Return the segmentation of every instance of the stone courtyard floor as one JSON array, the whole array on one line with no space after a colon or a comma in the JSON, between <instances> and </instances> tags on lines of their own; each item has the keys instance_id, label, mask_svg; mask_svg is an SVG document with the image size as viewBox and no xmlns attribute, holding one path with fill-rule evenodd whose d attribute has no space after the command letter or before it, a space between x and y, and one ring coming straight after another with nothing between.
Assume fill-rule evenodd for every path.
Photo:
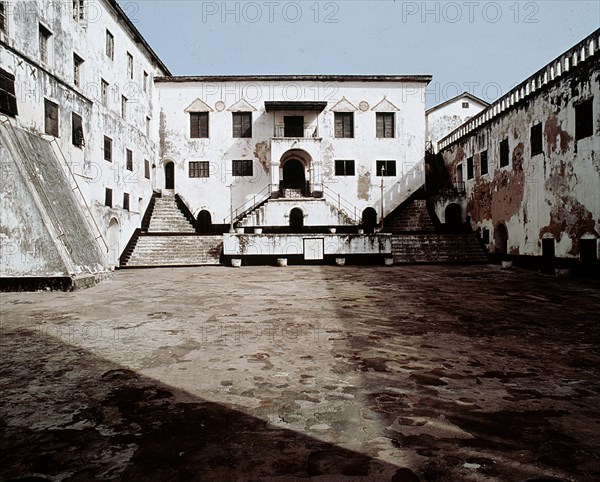
<instances>
[{"instance_id":1,"label":"stone courtyard floor","mask_svg":"<svg viewBox=\"0 0 600 482\"><path fill-rule=\"evenodd\" d=\"M1 293L0 348L0 479L52 480L219 481L371 480L376 481L522 481L550 477L567 481L600 481L600 283L596 281L562 280L527 271L502 271L497 266L305 267L190 268L119 271L111 283L72 293Z\"/></svg>"}]
</instances>

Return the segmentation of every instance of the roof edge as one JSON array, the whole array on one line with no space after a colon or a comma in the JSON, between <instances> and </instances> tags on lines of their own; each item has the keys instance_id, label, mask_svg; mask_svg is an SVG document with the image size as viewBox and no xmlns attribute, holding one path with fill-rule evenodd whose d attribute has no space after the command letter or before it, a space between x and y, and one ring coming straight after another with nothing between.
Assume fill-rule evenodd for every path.
<instances>
[{"instance_id":1,"label":"roof edge","mask_svg":"<svg viewBox=\"0 0 600 482\"><path fill-rule=\"evenodd\" d=\"M480 103L486 108L492 105L488 102L466 91L430 108L425 111L426 115L453 102L458 99L466 97L470 99Z\"/></svg>"},{"instance_id":2,"label":"roof edge","mask_svg":"<svg viewBox=\"0 0 600 482\"><path fill-rule=\"evenodd\" d=\"M348 82L352 81L373 82L420 82L428 84L432 79L432 75L332 75L303 75L218 75L196 76L158 76L153 80L157 83L178 82L176 83L191 82L213 82L236 81L254 81L258 80L273 81L313 81Z\"/></svg>"}]
</instances>

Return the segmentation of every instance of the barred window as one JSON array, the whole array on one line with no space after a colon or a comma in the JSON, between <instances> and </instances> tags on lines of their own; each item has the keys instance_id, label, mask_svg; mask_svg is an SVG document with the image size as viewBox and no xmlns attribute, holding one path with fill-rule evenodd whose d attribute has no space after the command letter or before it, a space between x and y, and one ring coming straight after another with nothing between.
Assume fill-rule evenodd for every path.
<instances>
[{"instance_id":1,"label":"barred window","mask_svg":"<svg viewBox=\"0 0 600 482\"><path fill-rule=\"evenodd\" d=\"M232 160L232 176L253 176L253 165L252 160Z\"/></svg>"},{"instance_id":2,"label":"barred window","mask_svg":"<svg viewBox=\"0 0 600 482\"><path fill-rule=\"evenodd\" d=\"M189 161L189 178L209 178L209 161Z\"/></svg>"}]
</instances>

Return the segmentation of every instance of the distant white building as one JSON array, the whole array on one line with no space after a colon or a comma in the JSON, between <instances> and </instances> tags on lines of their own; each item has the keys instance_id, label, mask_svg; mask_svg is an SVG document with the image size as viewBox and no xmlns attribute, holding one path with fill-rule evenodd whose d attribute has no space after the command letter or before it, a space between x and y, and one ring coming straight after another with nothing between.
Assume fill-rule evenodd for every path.
<instances>
[{"instance_id":1,"label":"distant white building","mask_svg":"<svg viewBox=\"0 0 600 482\"><path fill-rule=\"evenodd\" d=\"M457 96L435 106L426 111L427 132L427 144L437 153L437 142L453 131L469 119L476 115L489 106L489 103L467 92L465 92Z\"/></svg>"}]
</instances>

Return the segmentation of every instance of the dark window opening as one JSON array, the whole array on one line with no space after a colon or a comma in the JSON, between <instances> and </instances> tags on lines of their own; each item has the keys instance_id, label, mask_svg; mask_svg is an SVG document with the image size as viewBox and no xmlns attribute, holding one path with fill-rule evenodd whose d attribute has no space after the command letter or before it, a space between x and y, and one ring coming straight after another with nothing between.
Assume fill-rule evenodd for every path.
<instances>
[{"instance_id":1,"label":"dark window opening","mask_svg":"<svg viewBox=\"0 0 600 482\"><path fill-rule=\"evenodd\" d=\"M394 138L395 124L395 117L394 113L376 113L376 138Z\"/></svg>"},{"instance_id":2,"label":"dark window opening","mask_svg":"<svg viewBox=\"0 0 600 482\"><path fill-rule=\"evenodd\" d=\"M335 138L354 138L354 113L339 113L335 112Z\"/></svg>"},{"instance_id":3,"label":"dark window opening","mask_svg":"<svg viewBox=\"0 0 600 482\"><path fill-rule=\"evenodd\" d=\"M509 238L507 227L503 224L499 224L496 228L494 235L495 247L495 252L500 255L506 255L508 252L508 236Z\"/></svg>"},{"instance_id":4,"label":"dark window opening","mask_svg":"<svg viewBox=\"0 0 600 482\"><path fill-rule=\"evenodd\" d=\"M107 162L112 162L112 139L106 136L104 136L104 160L109 161Z\"/></svg>"},{"instance_id":5,"label":"dark window opening","mask_svg":"<svg viewBox=\"0 0 600 482\"><path fill-rule=\"evenodd\" d=\"M0 1L0 31L7 33L6 8L6 2L4 1Z\"/></svg>"},{"instance_id":6,"label":"dark window opening","mask_svg":"<svg viewBox=\"0 0 600 482\"><path fill-rule=\"evenodd\" d=\"M591 98L575 106L575 115L576 141L593 135L593 98Z\"/></svg>"},{"instance_id":7,"label":"dark window opening","mask_svg":"<svg viewBox=\"0 0 600 482\"><path fill-rule=\"evenodd\" d=\"M46 98L44 104L45 108L45 133L51 135L55 137L59 137L59 106Z\"/></svg>"},{"instance_id":8,"label":"dark window opening","mask_svg":"<svg viewBox=\"0 0 600 482\"><path fill-rule=\"evenodd\" d=\"M209 138L209 112L191 112L190 115L190 138Z\"/></svg>"},{"instance_id":9,"label":"dark window opening","mask_svg":"<svg viewBox=\"0 0 600 482\"><path fill-rule=\"evenodd\" d=\"M189 161L189 178L209 178L209 161Z\"/></svg>"},{"instance_id":10,"label":"dark window opening","mask_svg":"<svg viewBox=\"0 0 600 482\"><path fill-rule=\"evenodd\" d=\"M111 188L106 188L105 191L105 206L112 207L112 192L113 192Z\"/></svg>"},{"instance_id":11,"label":"dark window opening","mask_svg":"<svg viewBox=\"0 0 600 482\"><path fill-rule=\"evenodd\" d=\"M233 138L252 138L252 112L234 112L233 115Z\"/></svg>"},{"instance_id":12,"label":"dark window opening","mask_svg":"<svg viewBox=\"0 0 600 482\"><path fill-rule=\"evenodd\" d=\"M18 112L15 89L15 76L0 68L0 112L9 116L14 117L19 114Z\"/></svg>"},{"instance_id":13,"label":"dark window opening","mask_svg":"<svg viewBox=\"0 0 600 482\"><path fill-rule=\"evenodd\" d=\"M144 160L144 176L146 179L150 179L150 163L148 159Z\"/></svg>"},{"instance_id":14,"label":"dark window opening","mask_svg":"<svg viewBox=\"0 0 600 482\"><path fill-rule=\"evenodd\" d=\"M49 48L50 40L52 33L46 28L43 25L39 24L39 48L40 60L45 63L48 63L49 59Z\"/></svg>"},{"instance_id":15,"label":"dark window opening","mask_svg":"<svg viewBox=\"0 0 600 482\"><path fill-rule=\"evenodd\" d=\"M108 82L103 79L101 79L101 99L102 103L104 106L108 106L108 92L109 86Z\"/></svg>"},{"instance_id":16,"label":"dark window opening","mask_svg":"<svg viewBox=\"0 0 600 482\"><path fill-rule=\"evenodd\" d=\"M133 57L131 53L127 52L127 74L130 79L133 79L134 75L133 70Z\"/></svg>"},{"instance_id":17,"label":"dark window opening","mask_svg":"<svg viewBox=\"0 0 600 482\"><path fill-rule=\"evenodd\" d=\"M504 167L509 165L509 148L508 139L505 139L500 142L500 167Z\"/></svg>"},{"instance_id":18,"label":"dark window opening","mask_svg":"<svg viewBox=\"0 0 600 482\"><path fill-rule=\"evenodd\" d=\"M474 175L474 164L473 157L469 157L468 159L467 157L467 178L468 180L473 179Z\"/></svg>"},{"instance_id":19,"label":"dark window opening","mask_svg":"<svg viewBox=\"0 0 600 482\"><path fill-rule=\"evenodd\" d=\"M84 20L85 16L85 9L84 0L73 0L72 5L73 3L73 19L78 20Z\"/></svg>"},{"instance_id":20,"label":"dark window opening","mask_svg":"<svg viewBox=\"0 0 600 482\"><path fill-rule=\"evenodd\" d=\"M355 160L335 160L335 176L355 176Z\"/></svg>"},{"instance_id":21,"label":"dark window opening","mask_svg":"<svg viewBox=\"0 0 600 482\"><path fill-rule=\"evenodd\" d=\"M382 176L387 177L392 176L396 176L396 160L377 160L376 163L376 170L377 176Z\"/></svg>"},{"instance_id":22,"label":"dark window opening","mask_svg":"<svg viewBox=\"0 0 600 482\"><path fill-rule=\"evenodd\" d=\"M121 117L126 120L127 112L127 103L128 99L124 96L122 96L121 99Z\"/></svg>"},{"instance_id":23,"label":"dark window opening","mask_svg":"<svg viewBox=\"0 0 600 482\"><path fill-rule=\"evenodd\" d=\"M72 141L73 145L81 148L85 146L84 134L82 121L82 117L75 113L72 113Z\"/></svg>"},{"instance_id":24,"label":"dark window opening","mask_svg":"<svg viewBox=\"0 0 600 482\"><path fill-rule=\"evenodd\" d=\"M133 153L130 149L126 149L126 169L130 171L133 171Z\"/></svg>"},{"instance_id":25,"label":"dark window opening","mask_svg":"<svg viewBox=\"0 0 600 482\"><path fill-rule=\"evenodd\" d=\"M110 31L106 30L106 55L112 60L114 60L114 37L112 33Z\"/></svg>"},{"instance_id":26,"label":"dark window opening","mask_svg":"<svg viewBox=\"0 0 600 482\"><path fill-rule=\"evenodd\" d=\"M128 193L124 193L123 196L123 209L129 211L130 209L130 194Z\"/></svg>"},{"instance_id":27,"label":"dark window opening","mask_svg":"<svg viewBox=\"0 0 600 482\"><path fill-rule=\"evenodd\" d=\"M485 151L481 152L480 157L480 171L481 175L489 174L488 173L488 154L486 149Z\"/></svg>"},{"instance_id":28,"label":"dark window opening","mask_svg":"<svg viewBox=\"0 0 600 482\"><path fill-rule=\"evenodd\" d=\"M284 137L298 137L300 138L304 137L304 116L284 116Z\"/></svg>"},{"instance_id":29,"label":"dark window opening","mask_svg":"<svg viewBox=\"0 0 600 482\"><path fill-rule=\"evenodd\" d=\"M82 65L85 61L78 56L79 55L73 54L74 71L73 72L74 77L73 80L75 85L77 86L81 86L82 84L82 78L81 73L82 69Z\"/></svg>"},{"instance_id":30,"label":"dark window opening","mask_svg":"<svg viewBox=\"0 0 600 482\"><path fill-rule=\"evenodd\" d=\"M252 160L232 160L232 176L253 176L253 164Z\"/></svg>"},{"instance_id":31,"label":"dark window opening","mask_svg":"<svg viewBox=\"0 0 600 482\"><path fill-rule=\"evenodd\" d=\"M532 126L530 130L530 140L531 156L534 156L543 153L543 138L542 123L537 124Z\"/></svg>"},{"instance_id":32,"label":"dark window opening","mask_svg":"<svg viewBox=\"0 0 600 482\"><path fill-rule=\"evenodd\" d=\"M469 108L469 102L462 102L462 108Z\"/></svg>"},{"instance_id":33,"label":"dark window opening","mask_svg":"<svg viewBox=\"0 0 600 482\"><path fill-rule=\"evenodd\" d=\"M598 254L597 239L580 239L580 260L584 262L594 262L598 260Z\"/></svg>"}]
</instances>

